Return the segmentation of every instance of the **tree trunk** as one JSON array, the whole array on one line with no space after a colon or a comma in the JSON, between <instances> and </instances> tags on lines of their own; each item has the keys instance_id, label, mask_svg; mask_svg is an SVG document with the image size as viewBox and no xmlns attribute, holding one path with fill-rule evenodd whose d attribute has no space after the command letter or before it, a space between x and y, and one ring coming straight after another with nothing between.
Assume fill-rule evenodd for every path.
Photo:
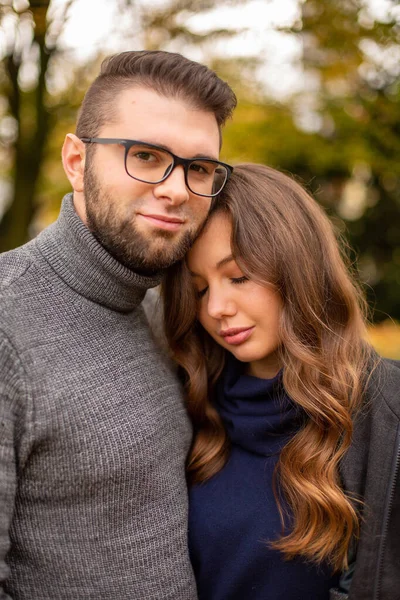
<instances>
[{"instance_id":1,"label":"tree trunk","mask_svg":"<svg viewBox=\"0 0 400 600\"><path fill-rule=\"evenodd\" d=\"M29 240L29 229L35 210L35 197L46 140L49 132L49 113L45 106L46 85L45 81L48 63L54 48L46 48L45 37L47 29L46 16L50 0L33 0L30 9L33 14L35 26L34 42L38 45L40 55L39 64L39 74L37 86L33 93L24 94L20 89L18 83L18 74L21 64L21 56L9 56L7 62L7 70L11 83L9 100L11 111L17 121L19 130L15 156L15 166L13 180L13 198L0 223L0 253L21 245ZM24 127L23 113L26 108L34 115L32 131L29 125Z\"/></svg>"},{"instance_id":2,"label":"tree trunk","mask_svg":"<svg viewBox=\"0 0 400 600\"><path fill-rule=\"evenodd\" d=\"M23 244L29 239L29 228L34 212L34 203L36 184L38 177L39 165L37 155L34 148L27 153L19 146L16 153L16 165L14 175L14 186L13 201L4 215L0 223L0 252L7 251Z\"/></svg>"}]
</instances>

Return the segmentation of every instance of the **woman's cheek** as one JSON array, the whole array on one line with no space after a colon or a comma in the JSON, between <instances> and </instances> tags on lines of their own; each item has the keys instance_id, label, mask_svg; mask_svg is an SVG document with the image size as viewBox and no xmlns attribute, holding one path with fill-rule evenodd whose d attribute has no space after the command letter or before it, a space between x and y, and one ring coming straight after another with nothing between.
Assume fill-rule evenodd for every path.
<instances>
[{"instance_id":1,"label":"woman's cheek","mask_svg":"<svg viewBox=\"0 0 400 600\"><path fill-rule=\"evenodd\" d=\"M199 310L198 315L198 319L201 325L208 331L209 327L209 322L210 318L207 312L207 305L204 299L203 298L200 302Z\"/></svg>"}]
</instances>

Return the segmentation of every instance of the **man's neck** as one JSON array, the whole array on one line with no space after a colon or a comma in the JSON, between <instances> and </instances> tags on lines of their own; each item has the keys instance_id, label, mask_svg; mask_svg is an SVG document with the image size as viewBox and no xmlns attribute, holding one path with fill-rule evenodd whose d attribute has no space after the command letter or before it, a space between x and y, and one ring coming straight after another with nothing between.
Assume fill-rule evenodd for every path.
<instances>
[{"instance_id":1,"label":"man's neck","mask_svg":"<svg viewBox=\"0 0 400 600\"><path fill-rule=\"evenodd\" d=\"M78 215L85 225L87 225L87 218L86 205L83 193L81 192L76 192L76 190L73 194L73 204L76 214Z\"/></svg>"}]
</instances>

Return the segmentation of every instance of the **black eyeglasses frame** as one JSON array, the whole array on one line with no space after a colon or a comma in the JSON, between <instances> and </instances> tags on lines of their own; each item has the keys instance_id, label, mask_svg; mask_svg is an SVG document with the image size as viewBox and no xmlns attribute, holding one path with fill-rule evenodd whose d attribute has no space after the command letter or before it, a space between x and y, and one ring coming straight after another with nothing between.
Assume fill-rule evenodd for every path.
<instances>
[{"instance_id":1,"label":"black eyeglasses frame","mask_svg":"<svg viewBox=\"0 0 400 600\"><path fill-rule=\"evenodd\" d=\"M233 167L223 162L214 160L207 157L198 157L190 159L183 158L176 155L169 150L159 146L146 142L135 140L116 138L93 138L81 137L80 140L85 143L92 143L105 145L114 144L122 145L125 149L124 162L125 170L128 176L138 181L151 184L158 184L166 180L172 172L178 166L183 166L184 171L185 183L188 189L194 194L203 197L209 197L213 198L217 196L221 193L233 171ZM137 178L130 174L127 168L127 158L129 150L133 145L143 145L169 154L173 160L171 167L161 179L155 182L151 182ZM221 165L226 169L227 173L226 179L222 187L217 193L209 194L201 194L192 190L188 182L188 170L191 164L198 161Z\"/></svg>"}]
</instances>

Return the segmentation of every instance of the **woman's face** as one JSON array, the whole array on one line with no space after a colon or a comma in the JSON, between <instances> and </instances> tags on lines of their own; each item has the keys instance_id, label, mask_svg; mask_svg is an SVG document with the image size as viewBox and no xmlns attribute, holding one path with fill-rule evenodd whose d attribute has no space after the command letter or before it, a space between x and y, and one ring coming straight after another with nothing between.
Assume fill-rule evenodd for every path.
<instances>
[{"instance_id":1,"label":"woman's face","mask_svg":"<svg viewBox=\"0 0 400 600\"><path fill-rule=\"evenodd\" d=\"M271 287L262 286L246 277L233 259L230 242L232 227L229 217L222 213L215 214L188 254L187 261L198 296L198 319L204 328L216 342L233 354L237 359L248 364L248 373L261 378L270 378L276 375L281 366L278 354L280 340L278 331L280 315L282 310L282 301L278 293Z\"/></svg>"}]
</instances>

